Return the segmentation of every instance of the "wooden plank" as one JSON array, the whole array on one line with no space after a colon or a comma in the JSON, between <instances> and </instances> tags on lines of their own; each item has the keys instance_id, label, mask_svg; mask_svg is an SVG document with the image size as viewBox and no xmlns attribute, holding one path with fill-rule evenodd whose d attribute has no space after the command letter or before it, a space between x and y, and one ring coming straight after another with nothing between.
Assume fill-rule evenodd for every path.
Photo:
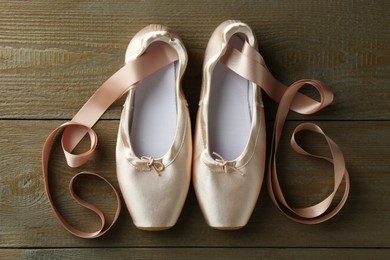
<instances>
[{"instance_id":1,"label":"wooden plank","mask_svg":"<svg viewBox=\"0 0 390 260\"><path fill-rule=\"evenodd\" d=\"M262 53L275 76L287 84L302 78L316 78L322 80L332 87L336 95L336 102L327 112L316 115L316 119L349 120L390 119L390 106L388 82L390 54L390 36L387 29L389 1L362 2L350 1L337 2L329 1L260 2L256 1L195 1L190 4L185 1L117 1L113 2L91 1L26 1L22 3L8 0L0 0L0 88L3 94L0 103L0 118L59 119L71 118L99 85L123 64L123 56L129 39L144 26L151 23L163 23L177 30L188 49L190 61L183 83L194 119L200 90L202 56L210 34L219 23L229 18L240 19L249 24L258 36ZM121 104L119 102L104 118L119 119ZM274 111L274 105L268 100L265 105ZM302 118L293 114L292 118Z\"/></svg>"},{"instance_id":2,"label":"wooden plank","mask_svg":"<svg viewBox=\"0 0 390 260\"><path fill-rule=\"evenodd\" d=\"M366 259L370 258L381 259L388 259L390 255L389 249L316 249L290 248L286 249L278 248L241 248L237 249L229 248L171 248L167 249L161 248L133 248L129 249L119 248L114 249L108 248L92 249L0 249L0 257L5 260L12 259L65 259L133 259L224 259L283 259Z\"/></svg>"},{"instance_id":3,"label":"wooden plank","mask_svg":"<svg viewBox=\"0 0 390 260\"><path fill-rule=\"evenodd\" d=\"M350 199L340 214L330 221L319 225L308 226L295 223L284 217L270 201L264 188L257 206L247 227L237 232L224 232L211 229L205 223L198 207L192 188L178 223L173 229L163 232L150 232L140 231L134 228L128 213L124 209L116 226L105 236L96 240L79 239L67 233L59 224L52 213L45 194L41 175L40 154L44 140L49 132L62 122L54 120L45 121L27 120L0 120L0 212L0 246L5 247L98 247L102 245L108 247L355 247L389 247L390 230L386 227L390 226L390 206L388 202L390 180L389 171L390 141L388 135L390 128L390 122L320 122L326 132L338 143L345 154L352 181L352 186ZM332 186L331 166L321 162L301 159L298 155L288 153L287 140L283 140L282 150L280 151L282 184L288 194L294 196L293 203L302 206L319 200ZM73 203L67 191L67 183L76 170L66 168L60 149L57 145L54 151L51 176L55 190L54 196L61 209L71 222L89 229L96 225L96 218ZM96 129L100 141L96 155L82 170L92 170L100 173L111 181L118 188L115 175L114 152L118 120L105 120L98 123ZM86 181L88 193L84 197L113 212L113 207L111 197L106 188L91 180ZM323 152L319 142L309 149ZM295 123L290 122L286 128L289 132Z\"/></svg>"}]
</instances>

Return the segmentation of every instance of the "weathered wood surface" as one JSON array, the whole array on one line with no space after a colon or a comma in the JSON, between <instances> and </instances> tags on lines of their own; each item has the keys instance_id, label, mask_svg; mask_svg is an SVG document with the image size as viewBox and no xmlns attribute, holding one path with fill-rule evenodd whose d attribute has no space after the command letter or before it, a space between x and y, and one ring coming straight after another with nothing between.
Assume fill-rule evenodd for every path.
<instances>
[{"instance_id":1,"label":"weathered wood surface","mask_svg":"<svg viewBox=\"0 0 390 260\"><path fill-rule=\"evenodd\" d=\"M9 249L0 251L0 257L5 260L24 259L80 259L84 260L89 259L148 259L178 259L182 260L191 259L219 259L223 260L230 259L240 260L245 259L336 259L369 259L373 256L378 260L382 259L387 260L390 254L389 250L385 249L314 249L302 248L284 249L278 248L266 249L252 248L248 249L238 248L220 248L216 249L196 248L178 248L162 249L148 248L146 249L100 248L91 250L83 249L27 249L21 250Z\"/></svg>"},{"instance_id":2,"label":"weathered wood surface","mask_svg":"<svg viewBox=\"0 0 390 260\"><path fill-rule=\"evenodd\" d=\"M390 35L388 31L390 2L386 1L209 1L42 1L20 1L0 0L0 259L74 258L79 259L105 258L176 259L214 258L218 259L281 258L314 259L364 259L369 258L388 259L390 244L390 187L390 87ZM163 232L146 232L135 229L125 208L115 227L104 237L94 240L79 239L67 233L55 219L44 192L40 159L42 145L47 135L59 124L72 117L98 86L123 64L123 56L129 40L141 28L151 23L161 23L173 28L178 32L187 48L189 61L183 84L194 122L200 89L203 54L210 34L219 23L227 19L238 19L248 23L257 35L261 52L274 75L286 84L302 78L315 78L323 81L334 89L335 103L317 115L305 117L290 113L289 120L316 120L343 150L351 177L351 195L344 209L333 219L320 225L306 226L292 222L283 216L269 200L265 185L248 227L234 232L223 232L210 229L204 221L196 201L192 188L178 223L173 229ZM288 133L297 122L288 122L279 159L282 184L294 205L304 206L320 200L332 187L332 167L325 163L300 157L287 149ZM120 100L103 117L96 127L99 137L98 151L93 158L82 170L93 170L102 174L118 187L115 175L114 152L116 134L121 105ZM75 205L68 194L68 181L77 170L67 168L57 145L51 165L54 195L60 208L72 223L90 229L97 225L97 218ZM113 207L108 189L96 181L86 180L86 198L112 213ZM266 98L265 103L269 137L271 132L276 105ZM322 139L311 150L326 153Z\"/></svg>"},{"instance_id":3,"label":"weathered wood surface","mask_svg":"<svg viewBox=\"0 0 390 260\"><path fill-rule=\"evenodd\" d=\"M390 157L390 142L388 136L390 129L390 122L322 122L328 134L335 140L339 142L346 156L346 161L351 175L352 185L350 199L340 214L330 221L320 225L308 226L295 223L284 217L271 202L264 188L260 199L248 226L242 230L234 232L223 232L210 229L204 221L192 190L191 191L177 226L166 232L147 232L136 230L125 208L122 213L119 221L111 232L99 240L86 240L78 239L67 233L55 219L44 192L40 161L40 150L45 136L61 121L14 121L0 121L1 170L0 181L2 183L0 203L1 207L0 244L6 247L98 247L102 246L129 247L230 247L389 247L390 227L390 205L387 200L390 195L389 161L384 159ZM280 152L282 183L295 205L307 205L319 200L324 194L332 188L332 166L320 161L303 158L291 152L285 139ZM97 219L74 203L69 195L67 186L72 174L78 171L66 167L58 144L53 155L52 171L51 176L55 190L54 195L60 207L68 218L75 224L89 228L93 227ZM118 187L115 175L114 152L118 120L101 121L96 127L100 140L97 152L92 161L79 170L92 170L101 173ZM113 212L113 199L108 190L102 183L87 180L88 185L86 198ZM309 150L327 153L320 141ZM285 133L290 131L295 122L290 122ZM372 129L375 129L376 138L372 138ZM352 132L348 129L359 129Z\"/></svg>"},{"instance_id":4,"label":"weathered wood surface","mask_svg":"<svg viewBox=\"0 0 390 260\"><path fill-rule=\"evenodd\" d=\"M0 105L0 118L31 118L36 119L71 118L96 89L106 79L123 64L125 50L130 39L136 32L149 23L163 23L178 31L189 51L189 66L184 79L184 87L194 116L197 105L201 78L201 66L204 50L211 32L221 21L231 18L243 20L251 26L259 39L260 49L274 75L288 85L301 78L314 78L322 80L333 88L336 96L335 104L326 112L316 115L316 119L350 119L355 120L390 119L390 108L388 78L390 71L390 38L388 32L388 19L389 1L346 1L342 2L324 1L244 1L194 2L180 1L68 1L64 3L60 1L0 1L0 66L2 93ZM120 101L104 118L119 118L121 105Z\"/></svg>"}]
</instances>

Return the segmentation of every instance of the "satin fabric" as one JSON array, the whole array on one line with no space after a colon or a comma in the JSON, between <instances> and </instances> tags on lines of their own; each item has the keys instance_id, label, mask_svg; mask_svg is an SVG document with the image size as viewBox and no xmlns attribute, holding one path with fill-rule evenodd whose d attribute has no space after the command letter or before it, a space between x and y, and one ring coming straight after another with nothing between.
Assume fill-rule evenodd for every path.
<instances>
[{"instance_id":1,"label":"satin fabric","mask_svg":"<svg viewBox=\"0 0 390 260\"><path fill-rule=\"evenodd\" d=\"M170 228L176 223L184 204L189 188L191 176L192 146L191 126L187 104L181 89L181 80L187 64L187 55L184 46L179 38L166 27L158 25L151 25L142 30L134 37L126 54L126 60L130 61L134 59L133 52L139 48L148 50L148 46L157 41L168 45L176 51L179 58L177 62L179 67L176 85L171 87L176 88L177 124L173 143L165 155L160 158L152 158L147 155L140 158L135 154L131 146L130 127L132 123L133 97L137 87L130 89L121 117L118 133L116 152L116 160L118 180L123 197L134 223L138 228L146 230L160 230Z\"/></svg>"},{"instance_id":2,"label":"satin fabric","mask_svg":"<svg viewBox=\"0 0 390 260\"><path fill-rule=\"evenodd\" d=\"M252 112L251 129L246 147L237 159L229 161L214 159L208 147L209 139L208 130L208 116L209 104L211 79L214 68L229 49L228 43L231 37L236 34L243 34L252 47L256 49L256 40L250 28L245 24L234 21L226 21L215 30L209 41L206 51L203 69L202 91L197 118L194 143L193 176L193 184L200 207L208 225L217 229L237 229L246 225L256 204L261 188L264 175L266 142L264 112L260 89L255 84L251 84L252 98Z\"/></svg>"}]
</instances>

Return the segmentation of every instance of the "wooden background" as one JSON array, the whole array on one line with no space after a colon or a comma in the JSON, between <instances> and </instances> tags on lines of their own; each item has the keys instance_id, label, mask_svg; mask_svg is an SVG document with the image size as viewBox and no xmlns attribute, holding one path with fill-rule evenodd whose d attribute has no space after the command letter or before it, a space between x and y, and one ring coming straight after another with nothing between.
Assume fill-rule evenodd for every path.
<instances>
[{"instance_id":1,"label":"wooden background","mask_svg":"<svg viewBox=\"0 0 390 260\"><path fill-rule=\"evenodd\" d=\"M390 44L389 21L390 1L162 1L22 1L0 0L0 259L56 258L105 259L137 258L150 259L216 258L220 259L275 258L319 259L340 258L361 258L389 259L390 255L390 86ZM239 19L249 24L257 34L261 52L274 75L286 84L302 78L315 78L326 82L335 92L335 103L319 114L309 117L290 114L280 158L282 185L290 196L292 204L302 206L319 201L332 187L332 167L322 162L304 159L291 152L287 144L293 126L303 120L315 121L338 143L345 154L347 165L351 175L351 194L345 208L333 219L323 224L308 226L292 222L282 215L271 202L264 186L257 206L248 225L240 231L219 231L209 228L202 217L192 187L178 223L172 230L161 232L139 231L134 227L127 211L123 210L117 224L106 236L93 240L79 239L66 232L54 217L44 191L40 159L42 145L46 137L54 128L72 117L102 82L123 65L125 50L130 39L138 30L151 23L161 23L173 28L180 34L189 54L189 65L184 80L185 92L189 102L193 121L196 112L201 80L201 65L206 44L211 33L218 24L227 19ZM100 139L96 155L83 169L97 171L117 185L115 174L114 151L121 102L117 102L95 127ZM93 215L74 204L68 193L67 187L70 177L77 171L67 168L57 145L51 166L56 201L64 214L76 225L91 229L98 224ZM86 179L86 197L112 212L112 201L107 189L97 182ZM271 132L276 105L266 98L265 103L269 137ZM315 142L311 150L327 153L322 140L309 136Z\"/></svg>"}]
</instances>

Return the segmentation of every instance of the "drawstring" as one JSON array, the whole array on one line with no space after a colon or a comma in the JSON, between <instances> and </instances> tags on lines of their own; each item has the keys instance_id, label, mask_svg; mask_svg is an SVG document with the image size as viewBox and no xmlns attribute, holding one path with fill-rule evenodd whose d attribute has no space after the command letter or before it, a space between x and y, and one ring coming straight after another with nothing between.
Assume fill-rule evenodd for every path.
<instances>
[{"instance_id":1,"label":"drawstring","mask_svg":"<svg viewBox=\"0 0 390 260\"><path fill-rule=\"evenodd\" d=\"M164 164L161 161L153 159L153 157L142 156L141 159L141 161L146 163L148 167L153 169L157 174L159 176L161 176L161 171L163 171L165 167L164 168Z\"/></svg>"},{"instance_id":2,"label":"drawstring","mask_svg":"<svg viewBox=\"0 0 390 260\"><path fill-rule=\"evenodd\" d=\"M212 153L212 154L218 157L220 157L219 158L215 160L224 170L224 171L227 175L229 169L230 169L239 174L242 176L246 175L242 172L236 167L232 165L219 154L215 152Z\"/></svg>"}]
</instances>

